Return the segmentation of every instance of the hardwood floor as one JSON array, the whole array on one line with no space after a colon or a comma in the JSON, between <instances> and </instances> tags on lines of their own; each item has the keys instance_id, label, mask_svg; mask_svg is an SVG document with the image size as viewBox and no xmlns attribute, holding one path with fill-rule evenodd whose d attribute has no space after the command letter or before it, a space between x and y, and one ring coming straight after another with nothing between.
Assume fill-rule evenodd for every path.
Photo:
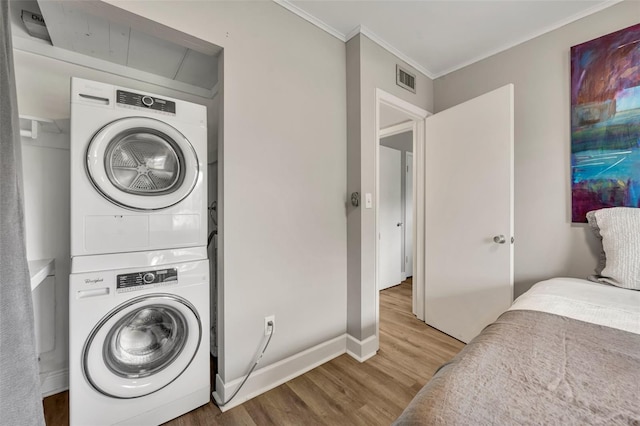
<instances>
[{"instance_id":1,"label":"hardwood floor","mask_svg":"<svg viewBox=\"0 0 640 426\"><path fill-rule=\"evenodd\" d=\"M170 426L215 425L377 425L387 425L397 418L416 393L429 379L439 366L450 359L461 350L464 344L430 327L415 318L411 312L411 279L381 292L380 321L380 349L377 355L362 364L345 354L312 370L223 414L212 402L165 424ZM44 399L46 422L48 426L68 425L68 391Z\"/></svg>"}]
</instances>

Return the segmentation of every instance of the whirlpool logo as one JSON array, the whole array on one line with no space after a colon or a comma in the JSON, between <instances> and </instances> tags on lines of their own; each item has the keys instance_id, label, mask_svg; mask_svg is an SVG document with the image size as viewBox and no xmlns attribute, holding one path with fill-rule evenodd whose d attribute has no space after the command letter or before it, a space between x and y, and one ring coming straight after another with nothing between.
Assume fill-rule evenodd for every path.
<instances>
[{"instance_id":1,"label":"whirlpool logo","mask_svg":"<svg viewBox=\"0 0 640 426\"><path fill-rule=\"evenodd\" d=\"M93 279L86 279L84 280L85 284L95 284L103 282L105 280L102 278L97 278Z\"/></svg>"}]
</instances>

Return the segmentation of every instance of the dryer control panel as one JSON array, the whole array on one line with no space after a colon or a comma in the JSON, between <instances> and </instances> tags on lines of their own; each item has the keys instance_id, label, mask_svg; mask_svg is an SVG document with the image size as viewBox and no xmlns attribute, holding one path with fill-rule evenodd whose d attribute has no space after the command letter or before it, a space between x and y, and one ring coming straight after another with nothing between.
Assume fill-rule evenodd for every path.
<instances>
[{"instance_id":1,"label":"dryer control panel","mask_svg":"<svg viewBox=\"0 0 640 426\"><path fill-rule=\"evenodd\" d=\"M177 284L178 276L178 272L176 268L168 268L164 269L151 271L146 271L117 275L116 278L116 291L119 293L145 289L155 287L159 285Z\"/></svg>"},{"instance_id":2,"label":"dryer control panel","mask_svg":"<svg viewBox=\"0 0 640 426\"><path fill-rule=\"evenodd\" d=\"M167 113L176 114L176 104L175 102L155 97L122 90L116 90L116 101L118 104L154 110Z\"/></svg>"}]
</instances>

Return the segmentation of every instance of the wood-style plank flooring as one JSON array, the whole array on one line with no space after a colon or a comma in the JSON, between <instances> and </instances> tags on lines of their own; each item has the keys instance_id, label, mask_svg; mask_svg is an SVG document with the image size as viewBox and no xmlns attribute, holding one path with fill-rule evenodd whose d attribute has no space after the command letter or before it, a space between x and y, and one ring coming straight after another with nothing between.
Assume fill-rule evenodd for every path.
<instances>
[{"instance_id":1,"label":"wood-style plank flooring","mask_svg":"<svg viewBox=\"0 0 640 426\"><path fill-rule=\"evenodd\" d=\"M430 327L415 318L411 312L411 279L381 292L380 303L380 349L377 355L362 364L345 354L312 370L223 414L212 402L165 424L171 426L224 425L388 425L397 418L416 393L429 379L440 365L452 358L464 345L460 342ZM48 426L68 425L68 391L45 398L44 403L46 422Z\"/></svg>"}]
</instances>

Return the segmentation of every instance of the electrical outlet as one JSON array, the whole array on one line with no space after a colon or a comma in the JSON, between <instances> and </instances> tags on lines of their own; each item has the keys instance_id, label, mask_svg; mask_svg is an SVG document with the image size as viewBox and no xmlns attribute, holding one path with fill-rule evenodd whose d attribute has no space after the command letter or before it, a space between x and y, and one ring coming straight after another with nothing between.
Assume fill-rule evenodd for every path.
<instances>
[{"instance_id":1,"label":"electrical outlet","mask_svg":"<svg viewBox=\"0 0 640 426\"><path fill-rule=\"evenodd\" d=\"M275 315L269 315L271 316L266 316L264 319L264 335L267 336L273 331L269 329L273 327L274 330L275 326ZM273 326L269 326L269 322L271 322Z\"/></svg>"}]
</instances>

